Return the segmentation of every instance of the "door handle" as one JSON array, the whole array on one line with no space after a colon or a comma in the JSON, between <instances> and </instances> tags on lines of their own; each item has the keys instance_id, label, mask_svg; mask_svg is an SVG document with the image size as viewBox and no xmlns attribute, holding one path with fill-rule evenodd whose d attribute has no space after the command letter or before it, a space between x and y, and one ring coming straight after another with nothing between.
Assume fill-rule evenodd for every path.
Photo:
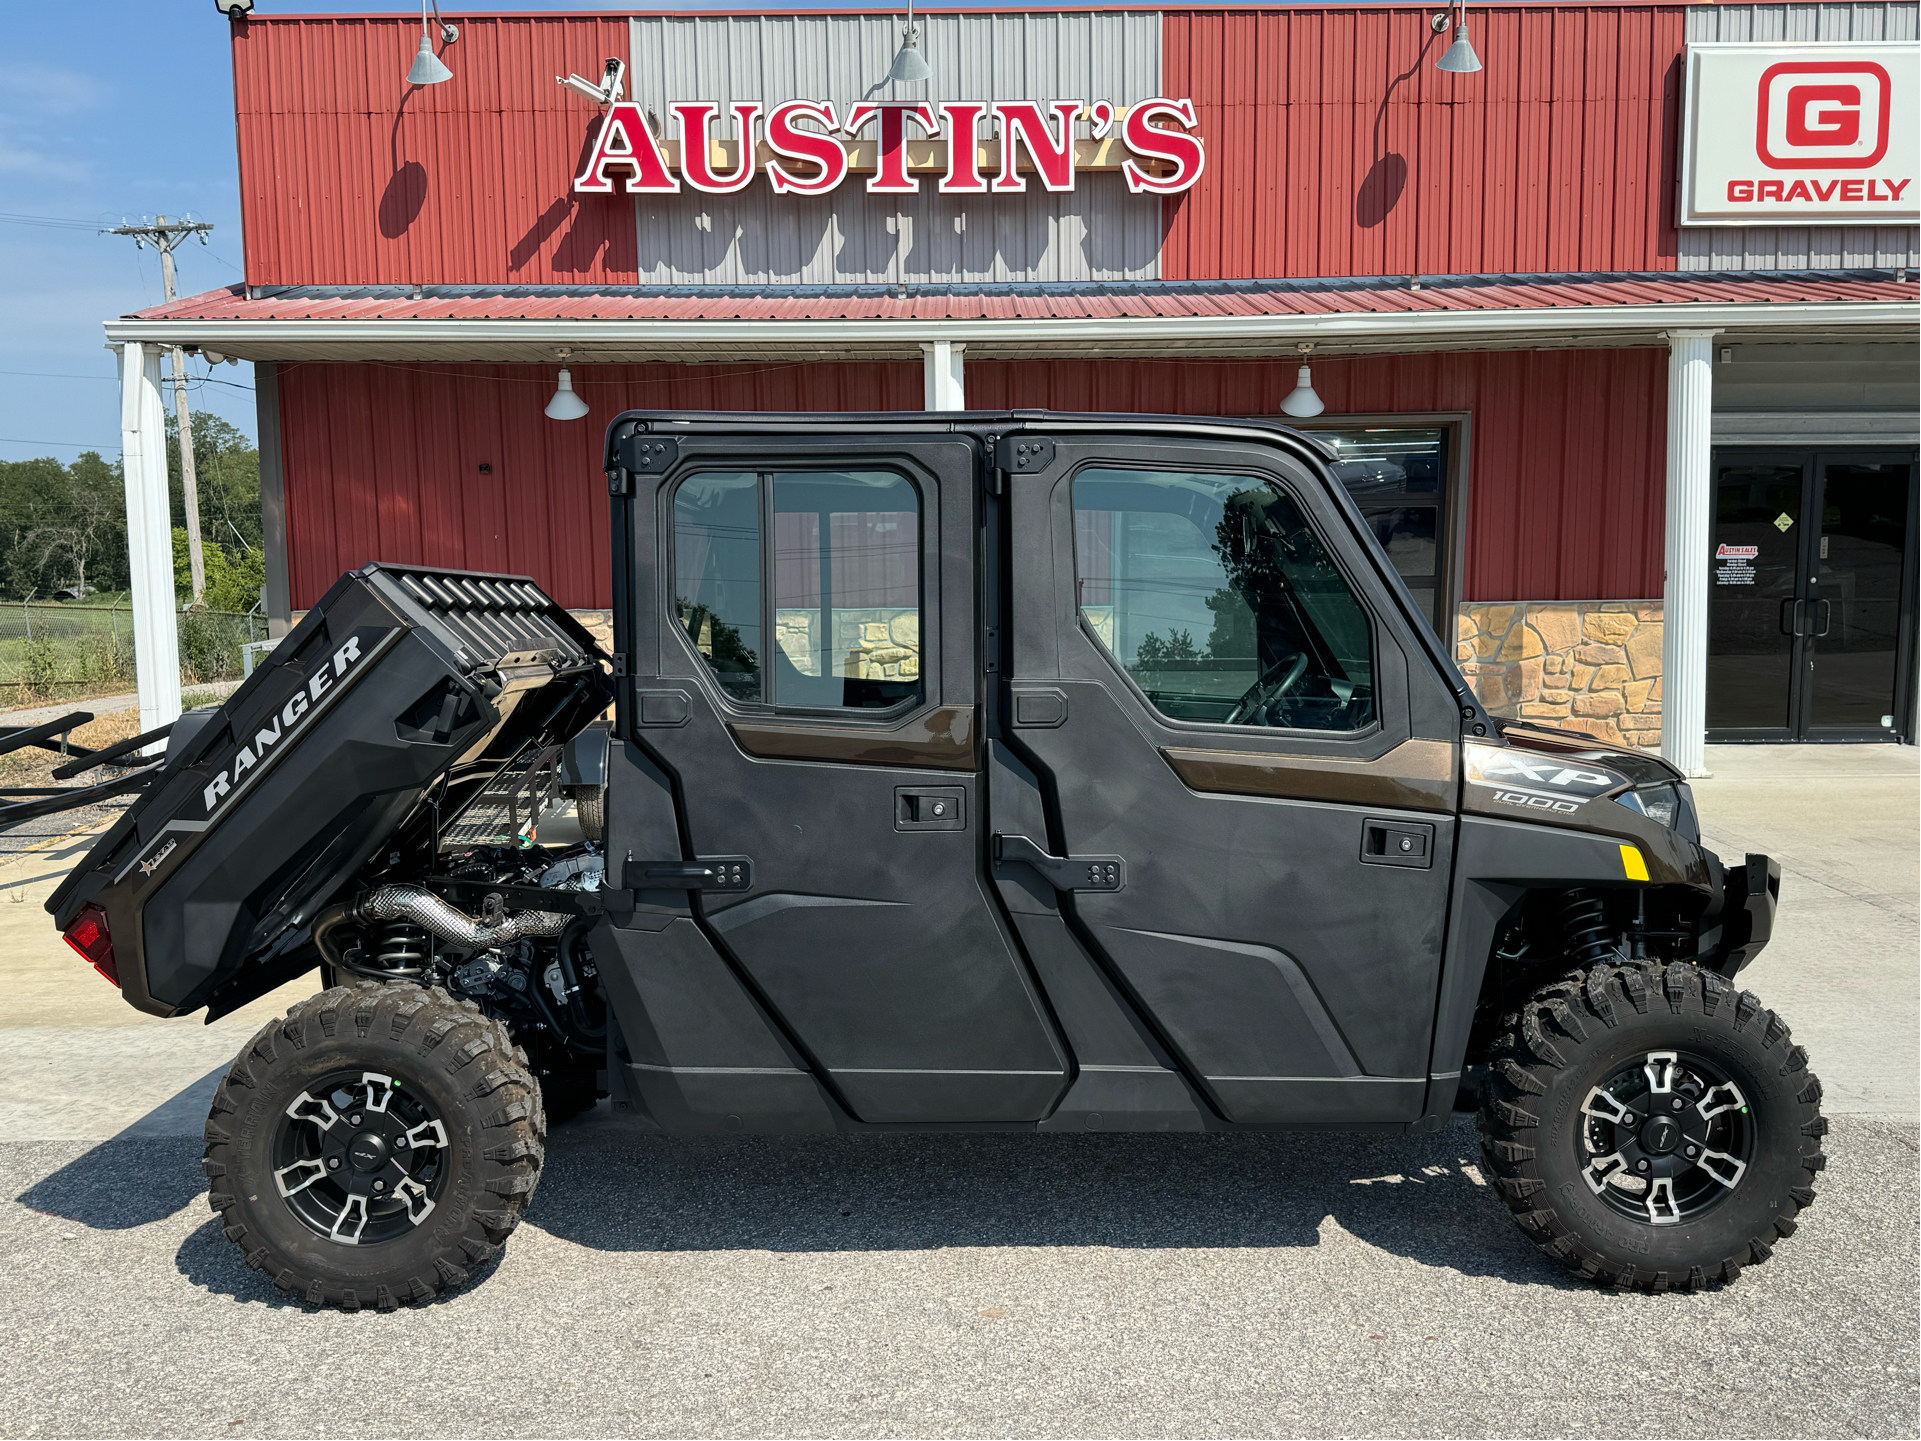
<instances>
[{"instance_id":1,"label":"door handle","mask_svg":"<svg viewBox=\"0 0 1921 1441\"><path fill-rule=\"evenodd\" d=\"M1803 603L1800 599L1788 599L1781 602L1780 630L1782 634L1798 638L1804 634L1800 627L1801 607Z\"/></svg>"},{"instance_id":2,"label":"door handle","mask_svg":"<svg viewBox=\"0 0 1921 1441\"><path fill-rule=\"evenodd\" d=\"M641 888L730 891L751 889L753 870L751 859L743 856L703 858L692 862L634 862L630 855L628 866L639 870Z\"/></svg>"},{"instance_id":3,"label":"door handle","mask_svg":"<svg viewBox=\"0 0 1921 1441\"><path fill-rule=\"evenodd\" d=\"M1028 837L995 833L993 837L993 859L1001 864L1024 864L1033 868L1058 891L1120 891L1125 885L1125 862L1117 856L1054 856Z\"/></svg>"},{"instance_id":4,"label":"door handle","mask_svg":"<svg viewBox=\"0 0 1921 1441\"><path fill-rule=\"evenodd\" d=\"M1811 638L1823 638L1829 635L1831 627L1831 602L1826 599L1820 599L1814 602L1820 607L1820 616L1819 629L1808 632Z\"/></svg>"}]
</instances>

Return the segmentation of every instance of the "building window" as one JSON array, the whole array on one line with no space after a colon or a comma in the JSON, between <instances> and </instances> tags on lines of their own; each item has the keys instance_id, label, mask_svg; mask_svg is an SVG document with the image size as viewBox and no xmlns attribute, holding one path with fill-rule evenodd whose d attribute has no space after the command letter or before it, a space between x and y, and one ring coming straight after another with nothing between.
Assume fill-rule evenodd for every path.
<instances>
[{"instance_id":1,"label":"building window","mask_svg":"<svg viewBox=\"0 0 1921 1441\"><path fill-rule=\"evenodd\" d=\"M1373 723L1371 618L1290 496L1254 476L1090 468L1075 477L1076 579L1082 618L1158 711L1173 720L1351 733Z\"/></svg>"},{"instance_id":2,"label":"building window","mask_svg":"<svg viewBox=\"0 0 1921 1441\"><path fill-rule=\"evenodd\" d=\"M1332 423L1303 426L1337 451L1335 474L1343 482L1421 610L1442 637L1451 638L1454 518L1450 504L1449 461L1453 436L1452 427L1360 424L1348 418Z\"/></svg>"},{"instance_id":3,"label":"building window","mask_svg":"<svg viewBox=\"0 0 1921 1441\"><path fill-rule=\"evenodd\" d=\"M675 611L680 627L724 691L737 701L807 709L885 709L922 697L920 501L912 482L892 471L697 475L682 483L675 496Z\"/></svg>"}]
</instances>

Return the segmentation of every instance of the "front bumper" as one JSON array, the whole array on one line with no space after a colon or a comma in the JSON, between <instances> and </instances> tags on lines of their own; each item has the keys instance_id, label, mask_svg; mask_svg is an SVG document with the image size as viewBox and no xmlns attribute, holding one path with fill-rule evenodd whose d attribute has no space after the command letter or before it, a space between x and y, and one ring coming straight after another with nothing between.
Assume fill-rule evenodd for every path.
<instances>
[{"instance_id":1,"label":"front bumper","mask_svg":"<svg viewBox=\"0 0 1921 1441\"><path fill-rule=\"evenodd\" d=\"M1718 918L1720 934L1705 962L1707 968L1731 979L1763 950L1771 938L1780 890L1780 863L1765 855L1749 853L1743 866L1726 869L1721 904Z\"/></svg>"}]
</instances>

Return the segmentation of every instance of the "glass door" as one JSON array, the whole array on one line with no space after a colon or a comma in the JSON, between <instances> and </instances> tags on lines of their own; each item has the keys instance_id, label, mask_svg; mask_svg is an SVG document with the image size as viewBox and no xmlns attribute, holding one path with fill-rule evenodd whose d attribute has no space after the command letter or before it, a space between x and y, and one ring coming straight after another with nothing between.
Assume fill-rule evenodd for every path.
<instances>
[{"instance_id":1,"label":"glass door","mask_svg":"<svg viewBox=\"0 0 1921 1441\"><path fill-rule=\"evenodd\" d=\"M1708 618L1707 729L1712 741L1907 739L1912 724L1915 593L1916 464L1914 452L1831 451L1827 452L1726 451L1715 454Z\"/></svg>"},{"instance_id":2,"label":"glass door","mask_svg":"<svg viewBox=\"0 0 1921 1441\"><path fill-rule=\"evenodd\" d=\"M1706 725L1710 738L1721 740L1786 740L1796 737L1796 679L1803 662L1799 620L1808 459L1805 455L1754 453L1715 459L1709 581Z\"/></svg>"},{"instance_id":3,"label":"glass door","mask_svg":"<svg viewBox=\"0 0 1921 1441\"><path fill-rule=\"evenodd\" d=\"M1815 552L1806 593L1803 734L1812 739L1890 738L1907 728L1902 705L1904 659L1912 653L1912 631L1907 646L1902 644L1904 621L1911 623L1913 583L1909 578L1915 469L1912 458L1841 453L1817 455L1818 509L1811 523L1809 541Z\"/></svg>"}]
</instances>

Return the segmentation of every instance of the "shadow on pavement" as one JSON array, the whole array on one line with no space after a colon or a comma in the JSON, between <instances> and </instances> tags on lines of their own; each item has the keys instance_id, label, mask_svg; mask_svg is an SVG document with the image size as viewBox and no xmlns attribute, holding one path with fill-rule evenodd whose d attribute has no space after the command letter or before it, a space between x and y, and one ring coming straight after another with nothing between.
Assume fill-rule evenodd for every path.
<instances>
[{"instance_id":1,"label":"shadow on pavement","mask_svg":"<svg viewBox=\"0 0 1921 1441\"><path fill-rule=\"evenodd\" d=\"M16 1199L28 1208L102 1230L126 1230L167 1218L204 1193L207 1185L200 1170L202 1144L200 1133L213 1092L228 1067L222 1064L121 1131L23 1191Z\"/></svg>"},{"instance_id":2,"label":"shadow on pavement","mask_svg":"<svg viewBox=\"0 0 1921 1441\"><path fill-rule=\"evenodd\" d=\"M1369 1244L1425 1264L1527 1284L1578 1287L1518 1233L1499 1197L1482 1182L1473 1130L1462 1122L1437 1135L1412 1137L1318 1132L1186 1135L880 1135L819 1138L659 1138L591 1123L550 1136L546 1168L527 1222L570 1242L607 1251L871 1251L983 1246L1166 1248L1316 1246L1326 1220Z\"/></svg>"},{"instance_id":3,"label":"shadow on pavement","mask_svg":"<svg viewBox=\"0 0 1921 1441\"><path fill-rule=\"evenodd\" d=\"M555 1131L528 1224L583 1247L612 1252L759 1250L801 1252L925 1250L964 1247L1248 1248L1318 1246L1328 1221L1366 1244L1431 1266L1528 1285L1580 1288L1522 1238L1478 1170L1474 1133L1464 1122L1431 1136L1288 1133L1066 1136L897 1134L816 1138L666 1138L601 1117ZM100 1229L125 1229L170 1217L204 1194L197 1137L138 1135L146 1118L22 1192L20 1203ZM180 1245L176 1264L196 1287L244 1300L297 1305L246 1265L211 1217Z\"/></svg>"}]
</instances>

